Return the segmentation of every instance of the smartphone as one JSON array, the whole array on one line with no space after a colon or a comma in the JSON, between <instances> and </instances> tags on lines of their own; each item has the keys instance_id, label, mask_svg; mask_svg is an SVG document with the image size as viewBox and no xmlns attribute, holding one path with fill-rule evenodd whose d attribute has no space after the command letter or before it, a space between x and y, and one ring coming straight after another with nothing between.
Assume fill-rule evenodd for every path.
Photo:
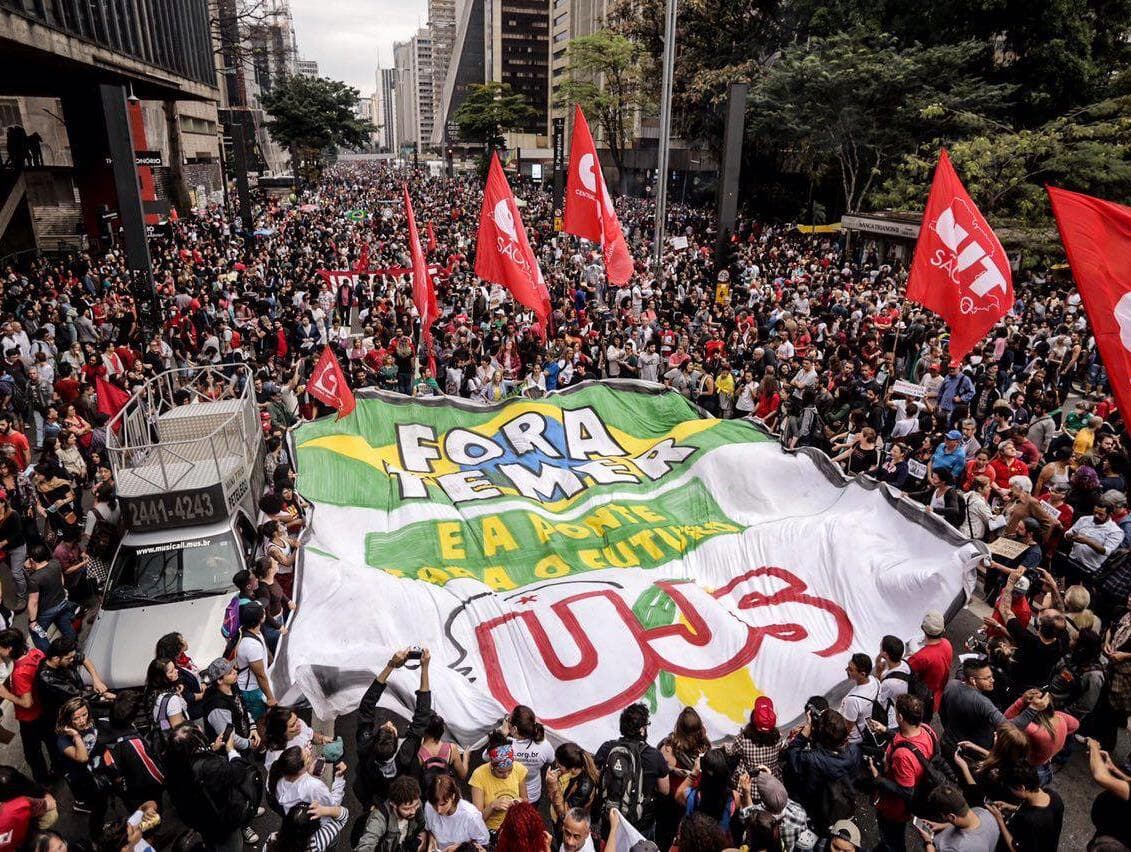
<instances>
[{"instance_id":1,"label":"smartphone","mask_svg":"<svg viewBox=\"0 0 1131 852\"><path fill-rule=\"evenodd\" d=\"M912 821L915 827L923 831L933 834L933 829L924 819L914 816Z\"/></svg>"},{"instance_id":2,"label":"smartphone","mask_svg":"<svg viewBox=\"0 0 1131 852\"><path fill-rule=\"evenodd\" d=\"M227 743L232 736L234 732L234 725L231 723L229 723L224 730L222 738L222 742Z\"/></svg>"},{"instance_id":3,"label":"smartphone","mask_svg":"<svg viewBox=\"0 0 1131 852\"><path fill-rule=\"evenodd\" d=\"M317 778L323 774L326 762L324 758L320 757L315 760L313 767L312 775Z\"/></svg>"}]
</instances>

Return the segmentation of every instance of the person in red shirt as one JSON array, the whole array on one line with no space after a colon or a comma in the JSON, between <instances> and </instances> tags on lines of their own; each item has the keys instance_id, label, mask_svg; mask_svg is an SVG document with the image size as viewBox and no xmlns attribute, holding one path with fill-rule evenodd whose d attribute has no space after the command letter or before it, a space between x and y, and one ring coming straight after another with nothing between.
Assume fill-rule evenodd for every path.
<instances>
[{"instance_id":1,"label":"person in red shirt","mask_svg":"<svg viewBox=\"0 0 1131 852\"><path fill-rule=\"evenodd\" d=\"M998 454L990 464L990 468L994 473L994 488L1004 500L1009 496L1009 480L1014 476L1029 476L1029 469L1019 456L1016 447L1012 441L1001 441L998 450Z\"/></svg>"},{"instance_id":2,"label":"person in red shirt","mask_svg":"<svg viewBox=\"0 0 1131 852\"><path fill-rule=\"evenodd\" d=\"M1030 583L1029 578L1023 575L1015 582L1011 598L1010 609L1023 629L1027 629L1032 619L1032 610L1028 597ZM984 621L987 631L987 635L991 637L1009 635L1004 627L1004 622L998 609L1002 603L1000 594L994 604L994 613Z\"/></svg>"},{"instance_id":3,"label":"person in red shirt","mask_svg":"<svg viewBox=\"0 0 1131 852\"><path fill-rule=\"evenodd\" d=\"M898 730L887 748L881 768L872 760L867 761L878 791L876 810L883 849L906 849L904 838L907 823L912 819L909 803L925 769L916 752L929 762L939 748L938 736L924 721L925 708L920 697L903 693L895 701Z\"/></svg>"},{"instance_id":4,"label":"person in red shirt","mask_svg":"<svg viewBox=\"0 0 1131 852\"><path fill-rule=\"evenodd\" d=\"M950 678L954 655L951 643L945 637L945 622L942 614L936 611L930 611L924 616L921 626L927 643L907 660L909 667L932 692L934 696L934 710L938 713L944 689Z\"/></svg>"},{"instance_id":5,"label":"person in red shirt","mask_svg":"<svg viewBox=\"0 0 1131 852\"><path fill-rule=\"evenodd\" d=\"M11 446L14 451L13 456L20 470L24 470L28 467L30 460L30 445L26 436L13 428L11 418L6 415L0 415L0 447Z\"/></svg>"},{"instance_id":6,"label":"person in red shirt","mask_svg":"<svg viewBox=\"0 0 1131 852\"><path fill-rule=\"evenodd\" d=\"M48 773L43 751L55 735L53 721L42 718L42 709L35 691L35 679L39 668L45 657L45 653L35 647L19 657L14 664L10 679L10 690L20 731L23 753L34 778L38 783L47 783Z\"/></svg>"},{"instance_id":7,"label":"person in red shirt","mask_svg":"<svg viewBox=\"0 0 1131 852\"><path fill-rule=\"evenodd\" d=\"M63 362L58 366L58 377L53 387L63 403L68 404L74 402L79 396L81 392L81 383L73 377L73 369L70 364Z\"/></svg>"},{"instance_id":8,"label":"person in red shirt","mask_svg":"<svg viewBox=\"0 0 1131 852\"><path fill-rule=\"evenodd\" d=\"M0 766L0 816L0 852L13 852L24 847L33 827L43 817L58 807L53 796L46 794L41 798L13 794L28 786L28 780L24 778L12 767Z\"/></svg>"}]
</instances>

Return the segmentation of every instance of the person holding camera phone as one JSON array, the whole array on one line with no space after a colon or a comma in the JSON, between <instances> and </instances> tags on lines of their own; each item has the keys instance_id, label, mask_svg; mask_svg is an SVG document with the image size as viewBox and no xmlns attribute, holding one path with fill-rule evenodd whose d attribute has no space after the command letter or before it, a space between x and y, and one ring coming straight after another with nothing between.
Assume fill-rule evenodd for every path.
<instances>
[{"instance_id":1,"label":"person holding camera phone","mask_svg":"<svg viewBox=\"0 0 1131 852\"><path fill-rule=\"evenodd\" d=\"M432 707L429 674L431 654L428 648L417 647L402 649L394 653L365 693L359 706L356 737L359 765L354 791L364 807L368 809L376 799L385 799L389 783L396 775L419 774L418 753L430 719ZM396 726L390 721L378 722L377 705L386 688L389 677L411 659L419 659L420 679L413 715L403 740L399 740Z\"/></svg>"},{"instance_id":2,"label":"person holding camera phone","mask_svg":"<svg viewBox=\"0 0 1131 852\"><path fill-rule=\"evenodd\" d=\"M891 852L903 852L906 848L906 827L912 816L910 806L916 788L926 769L920 759L929 762L940 749L938 737L931 728L924 723L925 706L921 698L904 693L896 699L895 708L898 729L887 748L881 765L874 758L866 757L866 763L877 788L876 810L881 838L881 849Z\"/></svg>"}]
</instances>

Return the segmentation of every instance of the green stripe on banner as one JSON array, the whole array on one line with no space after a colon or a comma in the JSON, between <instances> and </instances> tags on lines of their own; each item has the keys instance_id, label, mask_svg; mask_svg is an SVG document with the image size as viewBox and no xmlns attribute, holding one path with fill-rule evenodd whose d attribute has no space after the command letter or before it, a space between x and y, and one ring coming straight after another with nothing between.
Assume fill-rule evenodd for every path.
<instances>
[{"instance_id":1,"label":"green stripe on banner","mask_svg":"<svg viewBox=\"0 0 1131 852\"><path fill-rule=\"evenodd\" d=\"M515 510L460 520L431 520L413 523L389 533L368 533L365 544L366 564L398 576L442 585L455 578L475 578L500 591L577 573L608 568L653 568L679 558L709 539L741 532L745 528L727 518L701 482L695 478L682 487L649 499L648 503L618 499L567 521L548 519L534 512ZM653 600L638 602L637 616L645 627L671 623L675 607L665 594Z\"/></svg>"}]
</instances>

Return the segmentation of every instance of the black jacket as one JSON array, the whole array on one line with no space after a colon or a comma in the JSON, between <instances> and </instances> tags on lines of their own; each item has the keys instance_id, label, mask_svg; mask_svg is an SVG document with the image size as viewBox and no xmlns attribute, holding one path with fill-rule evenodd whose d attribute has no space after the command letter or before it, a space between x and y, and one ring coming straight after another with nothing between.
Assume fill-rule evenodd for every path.
<instances>
[{"instance_id":1,"label":"black jacket","mask_svg":"<svg viewBox=\"0 0 1131 852\"><path fill-rule=\"evenodd\" d=\"M375 801L384 799L390 779L382 770L382 763L372 753L380 725L377 721L377 705L387 685L375 679L364 695L359 706L356 736L359 764L354 790L360 802L367 810ZM412 719L403 739L393 758L394 775L408 774L419 775L419 768L417 755L431 711L431 692L418 690Z\"/></svg>"},{"instance_id":2,"label":"black jacket","mask_svg":"<svg viewBox=\"0 0 1131 852\"><path fill-rule=\"evenodd\" d=\"M251 822L262 798L264 787L263 775L254 764L240 757L229 760L226 755L210 752L194 754L187 766L171 767L166 777L167 790L179 816L186 825L200 833L205 840L211 843L221 842L235 831Z\"/></svg>"}]
</instances>

